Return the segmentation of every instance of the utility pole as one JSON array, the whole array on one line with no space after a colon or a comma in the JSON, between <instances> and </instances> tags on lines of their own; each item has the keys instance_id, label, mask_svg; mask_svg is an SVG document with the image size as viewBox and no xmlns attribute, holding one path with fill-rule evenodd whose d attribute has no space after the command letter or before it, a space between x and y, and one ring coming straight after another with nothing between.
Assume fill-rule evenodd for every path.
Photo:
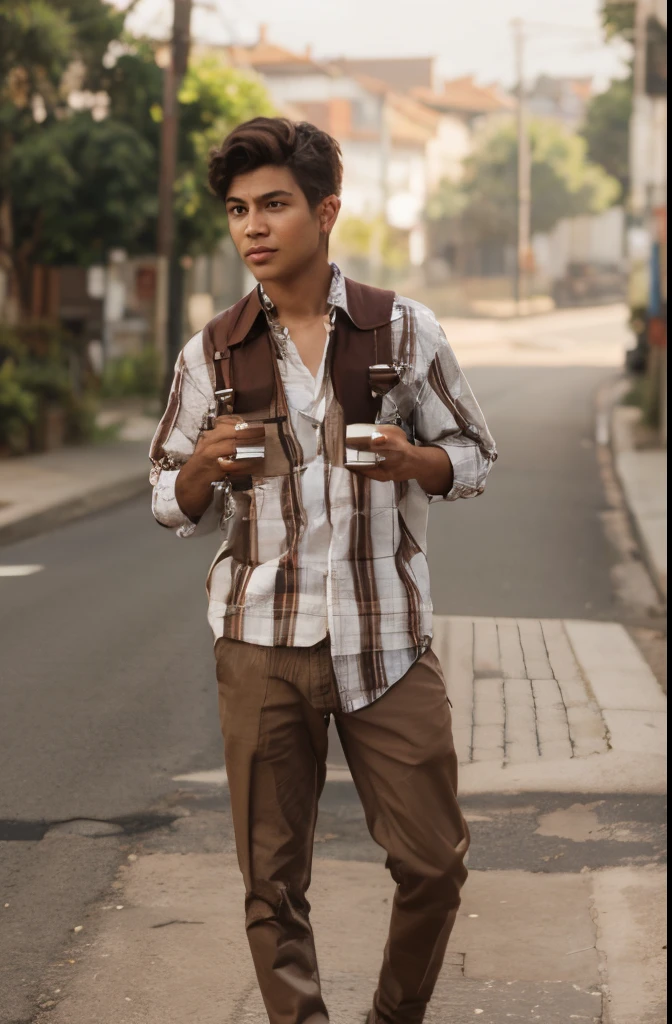
<instances>
[{"instance_id":1,"label":"utility pole","mask_svg":"<svg viewBox=\"0 0 672 1024\"><path fill-rule=\"evenodd\" d=\"M390 144L390 136L387 106L387 91L379 95L378 110L379 134L379 182L380 216L373 228L370 243L369 255L372 279L372 283L378 286L384 286L385 277L384 254L387 230L387 207L389 196L388 178L389 172Z\"/></svg>"},{"instance_id":2,"label":"utility pole","mask_svg":"<svg viewBox=\"0 0 672 1024\"><path fill-rule=\"evenodd\" d=\"M635 5L633 82L634 86L633 105L633 120L631 126L631 167L640 169L642 165L642 157L638 150L641 145L641 133L638 126L642 123L647 123L648 105L646 93L646 77L648 22L650 7L648 0L637 0ZM645 175L640 172L634 175L631 197L632 212L637 217L646 217L648 202L648 192L645 182ZM644 159L648 161L651 155L648 151Z\"/></svg>"},{"instance_id":3,"label":"utility pole","mask_svg":"<svg viewBox=\"0 0 672 1024\"><path fill-rule=\"evenodd\" d=\"M181 336L182 282L181 268L174 251L174 185L176 172L178 132L178 91L188 63L192 0L174 0L173 27L168 63L164 70L163 89L163 116L161 136L161 157L159 193L155 335L155 344L159 359L161 375L172 378L172 361L176 355L175 337Z\"/></svg>"},{"instance_id":4,"label":"utility pole","mask_svg":"<svg viewBox=\"0 0 672 1024\"><path fill-rule=\"evenodd\" d=\"M517 180L517 247L515 277L515 297L518 314L521 310L521 301L528 298L528 275L531 240L531 168L530 147L525 106L525 25L522 19L515 19L513 25L516 61L517 93L517 135L518 139Z\"/></svg>"}]
</instances>

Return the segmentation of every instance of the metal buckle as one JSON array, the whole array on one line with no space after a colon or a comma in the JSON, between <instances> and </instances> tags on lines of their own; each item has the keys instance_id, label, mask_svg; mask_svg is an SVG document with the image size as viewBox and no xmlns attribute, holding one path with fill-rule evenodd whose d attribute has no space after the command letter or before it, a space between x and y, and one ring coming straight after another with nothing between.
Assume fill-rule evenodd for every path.
<instances>
[{"instance_id":1,"label":"metal buckle","mask_svg":"<svg viewBox=\"0 0 672 1024\"><path fill-rule=\"evenodd\" d=\"M226 414L231 414L233 410L234 389L230 388L226 388L214 392L215 402L215 415L218 416Z\"/></svg>"}]
</instances>

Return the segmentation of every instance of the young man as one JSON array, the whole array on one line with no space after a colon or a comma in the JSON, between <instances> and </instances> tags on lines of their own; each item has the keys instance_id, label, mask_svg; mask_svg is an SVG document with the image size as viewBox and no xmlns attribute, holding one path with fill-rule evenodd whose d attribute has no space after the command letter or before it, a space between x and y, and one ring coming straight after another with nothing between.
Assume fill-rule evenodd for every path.
<instances>
[{"instance_id":1,"label":"young man","mask_svg":"<svg viewBox=\"0 0 672 1024\"><path fill-rule=\"evenodd\" d=\"M432 611L425 543L428 504L435 496L450 500L482 493L495 453L494 441L438 323L428 309L392 293L348 281L328 259L328 241L340 208L341 153L335 140L310 124L259 118L237 127L211 157L210 185L227 206L231 237L259 285L242 300L213 320L186 345L177 362L173 393L152 445L155 518L184 538L221 526L225 537L208 576L209 618L215 637L220 711L237 851L246 891L246 931L271 1024L327 1024L306 897L310 879L315 816L326 773L327 729L333 715L372 836L388 853L387 863L397 886L379 983L367 1018L370 1024L420 1024L441 968L466 876L464 860L470 837L457 803L457 762L451 734L451 715L440 664L431 649ZM369 464L346 450L346 426L369 424L353 431L368 440L347 444L375 454Z\"/></svg>"}]
</instances>

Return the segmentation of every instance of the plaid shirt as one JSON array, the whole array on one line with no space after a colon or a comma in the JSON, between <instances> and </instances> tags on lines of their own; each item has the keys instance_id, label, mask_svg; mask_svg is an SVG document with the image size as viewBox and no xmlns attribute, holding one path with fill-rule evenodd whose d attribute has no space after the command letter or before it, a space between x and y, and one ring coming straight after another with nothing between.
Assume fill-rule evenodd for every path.
<instances>
[{"instance_id":1,"label":"plaid shirt","mask_svg":"<svg viewBox=\"0 0 672 1024\"><path fill-rule=\"evenodd\" d=\"M312 401L296 398L296 362L283 344L283 332L266 298L262 296L277 354L285 407L292 425L296 454L289 488L284 477L256 477L244 504L253 557L238 561L232 553L232 537L241 524L238 515L223 523L213 504L196 525L180 509L174 494L178 469L193 454L206 414L214 407L214 375L211 352L205 350L201 331L186 344L177 361L174 388L180 406L160 422L152 447L153 515L184 538L223 528L223 540L208 575L209 621L216 639L223 636L265 646L312 646L328 633L342 709L349 712L370 704L405 674L432 641L432 614L426 548L428 504L436 496L428 496L415 480L402 483L365 480L327 458L322 438L344 433L343 416L328 373L319 375ZM411 300L395 296L392 318L393 361L405 366L401 382L383 397L380 423L399 423L416 443L444 448L453 464L454 480L446 501L480 495L497 454L485 420L437 320L427 308ZM347 297L341 272L335 267L328 303L347 312Z\"/></svg>"}]
</instances>

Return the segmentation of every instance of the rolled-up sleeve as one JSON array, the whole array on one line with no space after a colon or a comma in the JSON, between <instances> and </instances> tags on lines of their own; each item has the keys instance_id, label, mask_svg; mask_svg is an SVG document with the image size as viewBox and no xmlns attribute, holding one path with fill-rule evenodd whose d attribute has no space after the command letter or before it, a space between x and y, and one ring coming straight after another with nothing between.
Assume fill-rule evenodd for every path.
<instances>
[{"instance_id":1,"label":"rolled-up sleeve","mask_svg":"<svg viewBox=\"0 0 672 1024\"><path fill-rule=\"evenodd\" d=\"M432 318L432 343L427 346L428 360L425 379L419 391L415 415L415 439L422 444L441 448L449 455L453 468L453 481L451 489L444 495L430 495L431 500L451 500L476 496L483 492L488 474L497 457L496 447L480 408L439 323Z\"/></svg>"},{"instance_id":2,"label":"rolled-up sleeve","mask_svg":"<svg viewBox=\"0 0 672 1024\"><path fill-rule=\"evenodd\" d=\"M196 523L181 510L175 495L176 480L181 468L193 454L206 416L214 402L214 389L203 353L202 336L200 332L189 341L180 354L176 363L173 382L166 409L159 423L152 442L149 455L151 463L150 481L153 486L152 509L155 519L164 527L176 530L178 536L185 538L209 532L216 528L218 520L212 505Z\"/></svg>"}]
</instances>

